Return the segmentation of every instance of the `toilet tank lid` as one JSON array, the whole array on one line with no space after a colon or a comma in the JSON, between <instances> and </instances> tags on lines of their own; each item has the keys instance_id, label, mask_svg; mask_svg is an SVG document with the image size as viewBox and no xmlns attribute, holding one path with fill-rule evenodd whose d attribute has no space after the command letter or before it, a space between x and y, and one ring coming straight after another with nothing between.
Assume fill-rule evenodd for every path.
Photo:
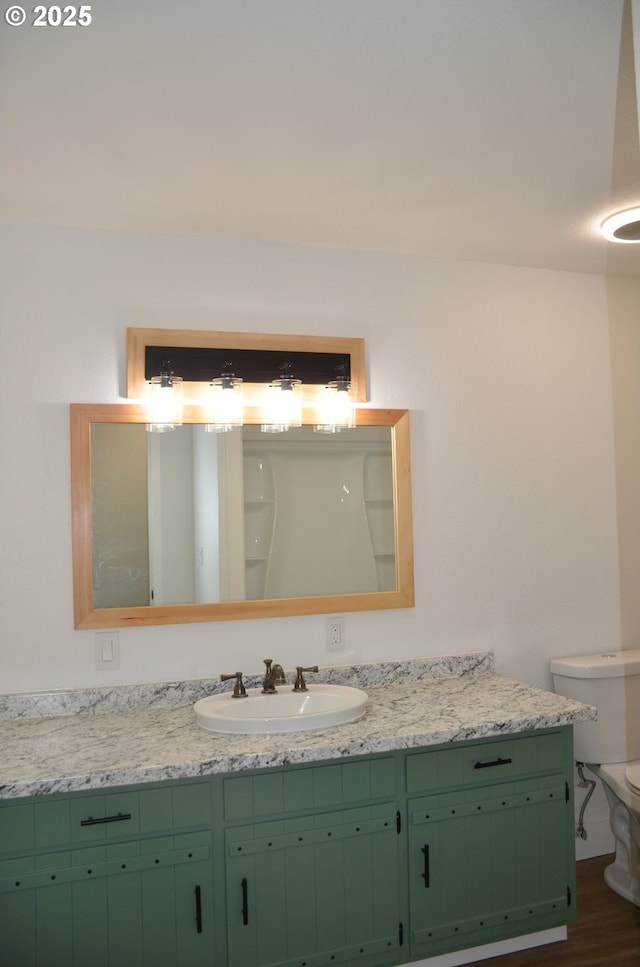
<instances>
[{"instance_id":1,"label":"toilet tank lid","mask_svg":"<svg viewBox=\"0 0 640 967\"><path fill-rule=\"evenodd\" d=\"M552 674L575 678L594 678L617 677L634 674L640 674L640 649L628 649L615 652L607 652L563 658L553 659L550 664L550 669Z\"/></svg>"}]
</instances>

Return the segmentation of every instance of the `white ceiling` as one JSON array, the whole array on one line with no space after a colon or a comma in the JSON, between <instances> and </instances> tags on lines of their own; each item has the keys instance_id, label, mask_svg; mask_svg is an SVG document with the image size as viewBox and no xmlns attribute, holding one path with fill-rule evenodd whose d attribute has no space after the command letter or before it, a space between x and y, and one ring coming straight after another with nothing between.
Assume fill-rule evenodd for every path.
<instances>
[{"instance_id":1,"label":"white ceiling","mask_svg":"<svg viewBox=\"0 0 640 967\"><path fill-rule=\"evenodd\" d=\"M608 211L640 204L640 159L630 11L623 0L173 0L96 0L90 27L0 26L1 83L0 210L5 217L71 225L214 234L325 246L338 246L588 272L610 272L640 277L640 247L603 242L595 229Z\"/></svg>"}]
</instances>

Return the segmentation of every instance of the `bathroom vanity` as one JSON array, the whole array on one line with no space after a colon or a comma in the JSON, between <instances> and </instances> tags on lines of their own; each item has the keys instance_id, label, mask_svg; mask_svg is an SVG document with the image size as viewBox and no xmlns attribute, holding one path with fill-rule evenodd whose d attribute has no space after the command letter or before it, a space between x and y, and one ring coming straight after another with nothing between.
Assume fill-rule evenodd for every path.
<instances>
[{"instance_id":1,"label":"bathroom vanity","mask_svg":"<svg viewBox=\"0 0 640 967\"><path fill-rule=\"evenodd\" d=\"M178 704L191 689L167 688L153 706L95 714L5 720L0 776L0 928L7 963L13 965L157 965L195 967L319 967L335 963L366 966L399 964L560 926L575 918L573 829L572 724L594 717L588 706L494 675L491 656L475 656L327 671L323 679L339 676L366 688L370 697L364 719L326 731L264 736L216 736L197 727L191 704ZM12 714L27 714L16 696Z\"/></svg>"}]
</instances>

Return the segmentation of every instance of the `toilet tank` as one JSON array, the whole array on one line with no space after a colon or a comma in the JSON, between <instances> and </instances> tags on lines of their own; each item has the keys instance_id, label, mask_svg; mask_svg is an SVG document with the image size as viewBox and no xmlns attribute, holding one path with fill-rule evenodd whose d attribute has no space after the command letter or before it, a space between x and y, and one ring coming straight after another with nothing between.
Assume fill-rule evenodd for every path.
<instances>
[{"instance_id":1,"label":"toilet tank","mask_svg":"<svg viewBox=\"0 0 640 967\"><path fill-rule=\"evenodd\" d=\"M624 762L640 758L640 648L620 651L556 659L551 661L550 668L556 693L596 707L598 715L597 721L574 725L574 755L576 760L588 763L607 763Z\"/></svg>"}]
</instances>

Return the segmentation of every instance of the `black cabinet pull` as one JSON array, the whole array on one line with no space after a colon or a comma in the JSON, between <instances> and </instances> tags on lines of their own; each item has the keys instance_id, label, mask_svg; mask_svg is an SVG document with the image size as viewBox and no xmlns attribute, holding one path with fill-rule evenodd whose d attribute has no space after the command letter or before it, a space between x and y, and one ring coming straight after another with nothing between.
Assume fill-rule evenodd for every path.
<instances>
[{"instance_id":1,"label":"black cabinet pull","mask_svg":"<svg viewBox=\"0 0 640 967\"><path fill-rule=\"evenodd\" d=\"M248 925L248 882L246 878L243 878L241 882L242 896L242 919L243 925Z\"/></svg>"},{"instance_id":2,"label":"black cabinet pull","mask_svg":"<svg viewBox=\"0 0 640 967\"><path fill-rule=\"evenodd\" d=\"M116 815L97 818L90 817L80 822L81 827L91 826L108 823L126 821L131 819L132 815L129 813L119 813Z\"/></svg>"},{"instance_id":3,"label":"black cabinet pull","mask_svg":"<svg viewBox=\"0 0 640 967\"><path fill-rule=\"evenodd\" d=\"M425 888L429 889L430 885L430 875L429 852L429 845L425 844L421 850L424 856L424 870L421 875L425 882Z\"/></svg>"},{"instance_id":4,"label":"black cabinet pull","mask_svg":"<svg viewBox=\"0 0 640 967\"><path fill-rule=\"evenodd\" d=\"M496 759L491 761L483 762L479 761L474 764L474 769L481 769L504 765L513 763L511 758L503 758L499 757Z\"/></svg>"},{"instance_id":5,"label":"black cabinet pull","mask_svg":"<svg viewBox=\"0 0 640 967\"><path fill-rule=\"evenodd\" d=\"M196 930L198 934L202 934L202 919L201 896L201 889L200 885L195 885L195 898L196 920Z\"/></svg>"}]
</instances>

